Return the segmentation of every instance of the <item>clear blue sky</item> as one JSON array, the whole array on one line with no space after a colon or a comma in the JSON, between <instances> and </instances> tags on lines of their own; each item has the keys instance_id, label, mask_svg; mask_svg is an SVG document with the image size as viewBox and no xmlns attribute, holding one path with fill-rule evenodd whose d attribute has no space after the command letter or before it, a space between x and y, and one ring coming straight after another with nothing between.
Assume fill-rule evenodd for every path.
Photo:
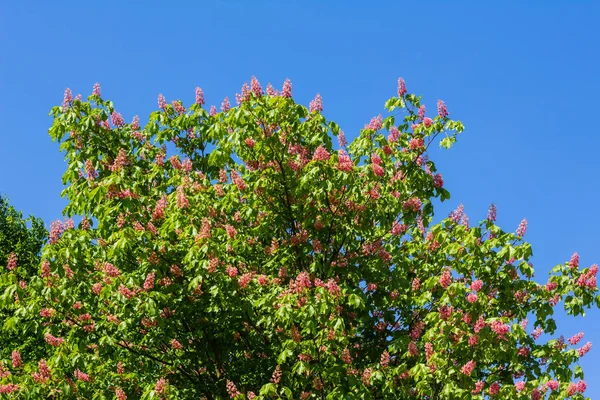
<instances>
[{"instance_id":1,"label":"clear blue sky","mask_svg":"<svg viewBox=\"0 0 600 400\"><path fill-rule=\"evenodd\" d=\"M338 122L351 140L371 117L383 111L383 101L395 94L397 77L405 77L409 91L423 94L427 106L433 112L437 98L445 99L452 117L462 120L467 128L454 149L432 154L453 198L437 210L442 216L462 202L472 221L482 220L491 201L498 205L499 225L513 231L524 216L530 225L526 238L533 244L537 279L544 282L549 268L568 259L577 250L585 267L600 260L600 209L598 204L600 167L598 123L600 83L600 2L584 1L479 2L460 2L248 1L182 2L152 1L5 1L0 10L0 190L16 207L50 221L59 218L66 202L60 198L63 158L47 134L50 107L60 104L66 86L87 97L96 81L101 83L103 96L112 100L128 122L136 113L143 117L156 108L157 93L193 103L195 86L203 87L208 103L219 105L224 96L232 97L253 74L265 85L269 81L279 87L286 77L292 79L295 100L308 103L318 91L322 95L326 116ZM600 338L600 311L594 310L575 322L558 316L559 329L567 338L582 329L595 345L581 363L587 373L588 397L600 398Z\"/></svg>"}]
</instances>

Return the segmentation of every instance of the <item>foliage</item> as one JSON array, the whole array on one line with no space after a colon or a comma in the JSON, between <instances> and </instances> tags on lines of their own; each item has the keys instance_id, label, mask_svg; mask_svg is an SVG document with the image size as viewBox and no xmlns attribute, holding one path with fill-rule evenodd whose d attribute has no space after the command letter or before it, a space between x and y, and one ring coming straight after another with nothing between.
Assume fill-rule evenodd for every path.
<instances>
[{"instance_id":1,"label":"foliage","mask_svg":"<svg viewBox=\"0 0 600 400\"><path fill-rule=\"evenodd\" d=\"M7 198L0 196L0 293L2 297L0 309L0 359L11 359L12 351L16 350L26 355L26 360L37 360L47 354L43 341L40 336L36 319L26 315L23 309L19 310L22 305L22 301L11 288L17 285L24 287L31 277L37 274L39 266L42 247L47 240L47 232L41 219L31 216L26 218L10 204Z\"/></svg>"},{"instance_id":2,"label":"foliage","mask_svg":"<svg viewBox=\"0 0 600 400\"><path fill-rule=\"evenodd\" d=\"M532 281L531 246L523 240L525 221L514 234L495 226L495 209L480 223L470 227L462 209L433 226L433 199L449 199L441 176L425 151L436 142L449 149L464 126L450 118L442 101L434 118L428 117L419 97L408 93L400 79L397 96L386 102L388 117L374 117L349 146L339 126L324 119L321 96L312 101L309 109L293 101L288 80L280 93L269 87L264 92L255 78L237 97L238 107L205 110L203 92L197 88L195 103L186 110L180 100L168 105L162 96L143 130L137 118L128 125L110 102L101 98L99 85L85 103L66 92L63 107L54 107L50 136L59 142L69 164L64 175L67 217L82 216L81 224L54 222L38 275L23 289L16 284L13 271L3 299L29 298L23 311L39 317L50 354L47 358L15 367L6 359L2 384L18 398L132 398L391 399L419 397L433 399L583 397L582 371L572 367L589 348L574 349L554 337L553 306L562 300L569 314L581 315L585 308L597 304L596 266L579 270L577 258L556 267L546 286ZM334 150L332 136L337 136L342 148Z\"/></svg>"}]
</instances>

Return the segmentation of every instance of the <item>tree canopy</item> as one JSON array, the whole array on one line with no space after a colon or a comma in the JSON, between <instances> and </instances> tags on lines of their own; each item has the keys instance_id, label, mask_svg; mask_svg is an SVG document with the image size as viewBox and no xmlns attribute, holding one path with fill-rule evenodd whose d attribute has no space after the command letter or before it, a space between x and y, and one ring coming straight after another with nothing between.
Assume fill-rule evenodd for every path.
<instances>
[{"instance_id":1,"label":"tree canopy","mask_svg":"<svg viewBox=\"0 0 600 400\"><path fill-rule=\"evenodd\" d=\"M386 116L375 116L349 144L338 124L324 119L322 98L317 95L308 108L294 101L289 80L279 92L270 85L263 89L255 78L236 95L237 107L225 98L220 109L206 107L202 90L197 87L195 102L187 107L178 99L169 104L161 94L144 128L137 116L128 124L110 101L104 99L97 84L86 102L66 91L63 104L52 109L51 139L58 141L68 163L64 176L67 220L53 222L38 271L21 276L2 252L3 307L20 298L12 324L33 316L43 333L45 354L2 355L0 390L17 398L146 399L361 399L582 398L586 387L578 361L592 344L581 345L582 333L567 340L557 337L553 309L560 302L572 316L581 315L586 307L597 306L596 267L580 268L577 256L555 267L546 285L533 281L532 247L523 240L527 226L525 219L514 234L497 227L495 206L479 223L471 223L461 207L435 225L433 201L450 199L441 175L426 153L431 144L450 149L463 129L439 100L436 113L428 113L419 96L408 92L403 79L398 80L397 94L385 103Z\"/></svg>"}]
</instances>

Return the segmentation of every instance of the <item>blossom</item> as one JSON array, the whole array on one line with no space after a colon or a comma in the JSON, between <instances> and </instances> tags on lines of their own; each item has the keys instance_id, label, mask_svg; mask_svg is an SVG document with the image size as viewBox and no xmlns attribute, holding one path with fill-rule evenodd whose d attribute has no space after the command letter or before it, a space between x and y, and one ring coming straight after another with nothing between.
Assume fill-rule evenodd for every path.
<instances>
[{"instance_id":1,"label":"blossom","mask_svg":"<svg viewBox=\"0 0 600 400\"><path fill-rule=\"evenodd\" d=\"M525 386L525 382L523 381L518 381L520 382L516 382L514 386L517 391L521 391L524 390Z\"/></svg>"},{"instance_id":2,"label":"blossom","mask_svg":"<svg viewBox=\"0 0 600 400\"><path fill-rule=\"evenodd\" d=\"M262 88L259 82L255 76L252 76L251 81L251 91L257 96L261 96L262 94Z\"/></svg>"},{"instance_id":3,"label":"blossom","mask_svg":"<svg viewBox=\"0 0 600 400\"><path fill-rule=\"evenodd\" d=\"M471 285L471 290L472 288L475 292L479 292L482 289L483 285L483 281L479 279L478 279L474 281L473 281Z\"/></svg>"},{"instance_id":4,"label":"blossom","mask_svg":"<svg viewBox=\"0 0 600 400\"><path fill-rule=\"evenodd\" d=\"M423 124L425 127L429 127L433 124L433 120L431 118L427 117L426 116L423 120Z\"/></svg>"},{"instance_id":5,"label":"blossom","mask_svg":"<svg viewBox=\"0 0 600 400\"><path fill-rule=\"evenodd\" d=\"M205 104L204 95L204 94L201 88L200 87L196 87L195 92L195 104L200 105L201 107L201 105Z\"/></svg>"},{"instance_id":6,"label":"blossom","mask_svg":"<svg viewBox=\"0 0 600 400\"><path fill-rule=\"evenodd\" d=\"M101 97L101 88L99 83L97 81L93 86L93 88L92 95L96 96Z\"/></svg>"},{"instance_id":7,"label":"blossom","mask_svg":"<svg viewBox=\"0 0 600 400\"><path fill-rule=\"evenodd\" d=\"M113 111L111 115L111 122L114 126L121 127L125 125L124 120L121 114L115 111Z\"/></svg>"},{"instance_id":8,"label":"blossom","mask_svg":"<svg viewBox=\"0 0 600 400\"><path fill-rule=\"evenodd\" d=\"M547 382L546 385L550 390L557 390L559 387L559 382L555 380L551 380Z\"/></svg>"},{"instance_id":9,"label":"blossom","mask_svg":"<svg viewBox=\"0 0 600 400\"><path fill-rule=\"evenodd\" d=\"M448 113L446 105L442 100L438 100L437 104L438 114L441 118L446 118L448 115Z\"/></svg>"},{"instance_id":10,"label":"blossom","mask_svg":"<svg viewBox=\"0 0 600 400\"><path fill-rule=\"evenodd\" d=\"M489 208L487 218L490 221L495 222L496 220L496 216L497 212L496 205L493 203L492 203Z\"/></svg>"},{"instance_id":11,"label":"blossom","mask_svg":"<svg viewBox=\"0 0 600 400\"><path fill-rule=\"evenodd\" d=\"M49 236L49 244L53 244L57 242L60 238L64 231L64 228L63 223L59 220L54 220L56 221L52 221Z\"/></svg>"},{"instance_id":12,"label":"blossom","mask_svg":"<svg viewBox=\"0 0 600 400\"><path fill-rule=\"evenodd\" d=\"M230 102L228 98L229 97L225 97L221 105L221 110L224 112L226 112L230 110Z\"/></svg>"},{"instance_id":13,"label":"blossom","mask_svg":"<svg viewBox=\"0 0 600 400\"><path fill-rule=\"evenodd\" d=\"M176 350L183 349L183 347L180 342L175 339L172 339L170 342L172 348Z\"/></svg>"},{"instance_id":14,"label":"blossom","mask_svg":"<svg viewBox=\"0 0 600 400\"><path fill-rule=\"evenodd\" d=\"M155 282L155 272L152 272L148 273L143 285L144 290L149 290L153 289Z\"/></svg>"},{"instance_id":15,"label":"blossom","mask_svg":"<svg viewBox=\"0 0 600 400\"><path fill-rule=\"evenodd\" d=\"M584 334L583 332L579 332L568 339L568 341L571 345L575 345L580 342L581 339L583 338Z\"/></svg>"},{"instance_id":16,"label":"blossom","mask_svg":"<svg viewBox=\"0 0 600 400\"><path fill-rule=\"evenodd\" d=\"M469 293L466 298L469 303L475 303L477 300L477 294L475 293Z\"/></svg>"},{"instance_id":17,"label":"blossom","mask_svg":"<svg viewBox=\"0 0 600 400\"><path fill-rule=\"evenodd\" d=\"M210 108L209 115L211 116L215 116L217 113L216 105L215 107L213 104Z\"/></svg>"},{"instance_id":18,"label":"blossom","mask_svg":"<svg viewBox=\"0 0 600 400\"><path fill-rule=\"evenodd\" d=\"M390 129L390 133L388 136L388 142L393 143L397 141L399 137L399 132L396 126L392 126Z\"/></svg>"},{"instance_id":19,"label":"blossom","mask_svg":"<svg viewBox=\"0 0 600 400\"><path fill-rule=\"evenodd\" d=\"M476 362L473 360L472 360L468 362L461 368L461 372L465 375L470 375L474 369L475 367Z\"/></svg>"},{"instance_id":20,"label":"blossom","mask_svg":"<svg viewBox=\"0 0 600 400\"><path fill-rule=\"evenodd\" d=\"M117 399L118 400L126 400L127 398L127 397L123 389L119 387L118 386L115 390L115 395Z\"/></svg>"},{"instance_id":21,"label":"blossom","mask_svg":"<svg viewBox=\"0 0 600 400\"><path fill-rule=\"evenodd\" d=\"M325 161L329 160L330 156L330 153L325 149L323 145L320 145L315 151L313 156L313 160L321 161Z\"/></svg>"},{"instance_id":22,"label":"blossom","mask_svg":"<svg viewBox=\"0 0 600 400\"><path fill-rule=\"evenodd\" d=\"M522 237L525 235L527 228L528 223L526 219L523 219L520 223L516 231L517 236Z\"/></svg>"},{"instance_id":23,"label":"blossom","mask_svg":"<svg viewBox=\"0 0 600 400\"><path fill-rule=\"evenodd\" d=\"M22 366L23 364L20 352L17 350L13 350L11 356L13 368L18 368Z\"/></svg>"},{"instance_id":24,"label":"blossom","mask_svg":"<svg viewBox=\"0 0 600 400\"><path fill-rule=\"evenodd\" d=\"M444 182L441 174L437 173L437 174L433 176L433 178L434 186L437 188L442 188L444 184Z\"/></svg>"},{"instance_id":25,"label":"blossom","mask_svg":"<svg viewBox=\"0 0 600 400\"><path fill-rule=\"evenodd\" d=\"M160 378L156 383L154 389L154 390L157 394L162 395L166 394L166 392L168 388L168 380L167 380L164 378Z\"/></svg>"},{"instance_id":26,"label":"blossom","mask_svg":"<svg viewBox=\"0 0 600 400\"><path fill-rule=\"evenodd\" d=\"M172 100L172 105L176 112L180 115L185 113L185 108L182 104L182 102L178 100L174 100L173 102Z\"/></svg>"},{"instance_id":27,"label":"blossom","mask_svg":"<svg viewBox=\"0 0 600 400\"><path fill-rule=\"evenodd\" d=\"M10 270L14 270L17 266L17 255L13 252L11 252L8 257L7 265L7 269Z\"/></svg>"},{"instance_id":28,"label":"blossom","mask_svg":"<svg viewBox=\"0 0 600 400\"><path fill-rule=\"evenodd\" d=\"M281 93L281 97L287 98L291 98L292 96L292 84L290 80L291 79L286 79L283 85L282 91Z\"/></svg>"},{"instance_id":29,"label":"blossom","mask_svg":"<svg viewBox=\"0 0 600 400\"><path fill-rule=\"evenodd\" d=\"M56 337L48 333L44 336L45 341L50 345L55 347L59 347L64 341L64 339L62 338Z\"/></svg>"},{"instance_id":30,"label":"blossom","mask_svg":"<svg viewBox=\"0 0 600 400\"><path fill-rule=\"evenodd\" d=\"M472 394L480 394L483 389L485 383L482 381L477 381L475 385L475 387L473 391L472 390Z\"/></svg>"},{"instance_id":31,"label":"blossom","mask_svg":"<svg viewBox=\"0 0 600 400\"><path fill-rule=\"evenodd\" d=\"M318 112L323 111L322 98L320 94L315 95L315 99L311 101L309 106L309 110L311 113L316 111Z\"/></svg>"},{"instance_id":32,"label":"blossom","mask_svg":"<svg viewBox=\"0 0 600 400\"><path fill-rule=\"evenodd\" d=\"M572 268L577 268L579 265L579 257L578 253L575 252L571 257L569 264L571 267Z\"/></svg>"},{"instance_id":33,"label":"blossom","mask_svg":"<svg viewBox=\"0 0 600 400\"><path fill-rule=\"evenodd\" d=\"M65 90L63 99L62 108L63 112L67 110L67 109L71 104L73 99L71 90L68 88L66 89Z\"/></svg>"},{"instance_id":34,"label":"blossom","mask_svg":"<svg viewBox=\"0 0 600 400\"><path fill-rule=\"evenodd\" d=\"M167 106L166 100L162 94L159 94L158 97L158 104L159 108L164 110Z\"/></svg>"},{"instance_id":35,"label":"blossom","mask_svg":"<svg viewBox=\"0 0 600 400\"><path fill-rule=\"evenodd\" d=\"M366 127L365 125L365 129L369 129L375 131L377 131L382 128L382 125L383 119L381 115L376 116L378 117L373 117L370 122Z\"/></svg>"},{"instance_id":36,"label":"blossom","mask_svg":"<svg viewBox=\"0 0 600 400\"><path fill-rule=\"evenodd\" d=\"M277 385L280 381L282 374L281 366L279 365L277 365L273 373L271 378L271 382Z\"/></svg>"},{"instance_id":37,"label":"blossom","mask_svg":"<svg viewBox=\"0 0 600 400\"><path fill-rule=\"evenodd\" d=\"M592 345L592 343L591 342L587 342L586 344L577 350L579 354L580 357L582 357L591 349Z\"/></svg>"},{"instance_id":38,"label":"blossom","mask_svg":"<svg viewBox=\"0 0 600 400\"><path fill-rule=\"evenodd\" d=\"M340 147L344 147L348 144L346 139L345 134L343 130L340 130L337 136Z\"/></svg>"},{"instance_id":39,"label":"blossom","mask_svg":"<svg viewBox=\"0 0 600 400\"><path fill-rule=\"evenodd\" d=\"M426 109L425 105L421 105L418 111L418 115L420 120L423 120L425 117Z\"/></svg>"},{"instance_id":40,"label":"blossom","mask_svg":"<svg viewBox=\"0 0 600 400\"><path fill-rule=\"evenodd\" d=\"M338 151L338 163L336 167L338 170L347 172L352 171L353 165L352 161L346 152L342 149Z\"/></svg>"},{"instance_id":41,"label":"blossom","mask_svg":"<svg viewBox=\"0 0 600 400\"><path fill-rule=\"evenodd\" d=\"M445 269L442 274L439 281L440 285L444 288L447 288L452 282L452 277L451 273L449 269Z\"/></svg>"},{"instance_id":42,"label":"blossom","mask_svg":"<svg viewBox=\"0 0 600 400\"><path fill-rule=\"evenodd\" d=\"M500 384L499 382L495 382L490 386L489 391L490 395L495 395L499 393L500 389Z\"/></svg>"},{"instance_id":43,"label":"blossom","mask_svg":"<svg viewBox=\"0 0 600 400\"><path fill-rule=\"evenodd\" d=\"M73 374L75 378L82 381L87 382L90 380L89 375L85 373L78 369L75 369L74 374Z\"/></svg>"},{"instance_id":44,"label":"blossom","mask_svg":"<svg viewBox=\"0 0 600 400\"><path fill-rule=\"evenodd\" d=\"M234 383L229 380L227 380L226 383L226 389L229 395L232 399L241 394Z\"/></svg>"},{"instance_id":45,"label":"blossom","mask_svg":"<svg viewBox=\"0 0 600 400\"><path fill-rule=\"evenodd\" d=\"M398 97L403 97L407 92L407 91L404 79L403 78L399 78L398 81L398 87L397 89Z\"/></svg>"}]
</instances>

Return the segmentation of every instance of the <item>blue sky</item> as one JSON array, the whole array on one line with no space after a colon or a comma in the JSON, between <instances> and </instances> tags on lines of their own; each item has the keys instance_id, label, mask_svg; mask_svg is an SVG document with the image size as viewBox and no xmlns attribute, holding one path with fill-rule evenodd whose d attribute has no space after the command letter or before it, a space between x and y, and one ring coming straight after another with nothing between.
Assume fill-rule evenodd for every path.
<instances>
[{"instance_id":1,"label":"blue sky","mask_svg":"<svg viewBox=\"0 0 600 400\"><path fill-rule=\"evenodd\" d=\"M102 84L103 97L112 99L127 121L137 114L144 116L156 108L157 93L193 103L195 86L203 87L208 104L219 104L224 96L232 97L252 75L279 88L286 77L292 79L295 99L306 104L318 93L322 94L326 117L339 123L350 140L371 117L383 112L383 102L395 94L397 77L405 77L409 91L421 94L432 113L438 98L445 100L452 117L462 120L467 128L452 151L434 151L432 155L453 198L437 210L443 216L462 202L472 222L483 219L491 201L498 205L498 223L506 230L514 230L524 216L530 221L526 237L533 245L537 279L545 281L548 269L579 251L583 267L600 261L599 162L600 135L594 117L598 115L600 56L600 3L589 1L473 2L235 1L183 1L175 2L135 1L60 2L32 1L5 2L0 11L0 191L18 208L49 221L60 218L65 201L60 198L63 157L47 134L50 107L60 104L65 87L87 96L96 80ZM558 315L559 331L567 337L582 330L595 345L581 363L587 373L588 397L600 398L600 364L592 365L600 356L600 311L592 310L582 319L570 320Z\"/></svg>"}]
</instances>

